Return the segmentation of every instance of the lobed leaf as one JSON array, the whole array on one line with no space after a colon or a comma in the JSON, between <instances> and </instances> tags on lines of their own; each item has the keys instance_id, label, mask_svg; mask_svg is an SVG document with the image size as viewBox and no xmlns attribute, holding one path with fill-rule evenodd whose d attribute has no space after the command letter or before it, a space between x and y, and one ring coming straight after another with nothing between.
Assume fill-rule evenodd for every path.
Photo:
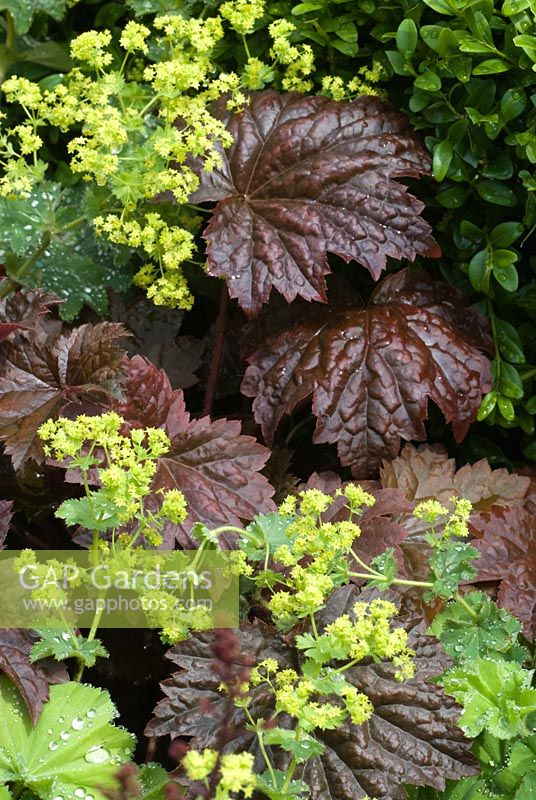
<instances>
[{"instance_id":1,"label":"lobed leaf","mask_svg":"<svg viewBox=\"0 0 536 800\"><path fill-rule=\"evenodd\" d=\"M100 323L95 325L86 324L66 333L59 332L56 326L39 325L30 337L12 342L0 349L2 368L0 374L0 439L4 441L6 453L12 457L14 469L19 469L27 459L42 460L42 449L37 437L37 430L46 419L58 416L72 403L101 403L118 391L122 376L121 364L122 354L115 341L126 333L121 325L110 323Z\"/></svg>"},{"instance_id":2,"label":"lobed leaf","mask_svg":"<svg viewBox=\"0 0 536 800\"><path fill-rule=\"evenodd\" d=\"M55 665L52 670L50 662L44 661L39 664L31 664L30 653L35 641L29 631L16 629L0 629L0 671L4 672L16 685L28 709L32 723L35 725L44 703L49 699L49 684L68 680L68 674L64 667Z\"/></svg>"},{"instance_id":3,"label":"lobed leaf","mask_svg":"<svg viewBox=\"0 0 536 800\"><path fill-rule=\"evenodd\" d=\"M260 471L269 457L269 451L257 443L253 437L242 435L240 422L224 419L213 421L206 417L192 421L186 410L182 390L173 390L166 374L138 355L127 361L128 374L124 389L124 399L113 403L112 407L132 425L163 427L172 442L170 452L159 459L157 472L153 484L155 490L177 488L186 496L189 514L187 520L180 526L167 525L166 543L171 546L176 538L186 547L192 547L192 540L189 535L193 524L199 521L211 529L223 525L239 525L241 520L251 520L259 513L272 511L275 507L271 500L273 489Z\"/></svg>"},{"instance_id":4,"label":"lobed leaf","mask_svg":"<svg viewBox=\"0 0 536 800\"><path fill-rule=\"evenodd\" d=\"M397 456L401 439L424 439L428 400L433 400L452 424L456 440L461 442L477 412L482 396L491 386L490 364L483 351L490 345L483 319L467 307L460 293L443 283L433 283L425 273L404 271L385 279L373 294L368 308L342 306L307 310L293 326L268 338L251 357L242 385L243 394L255 397L252 409L266 439L270 443L281 419L311 395L317 422L314 439L318 443L336 443L342 464L351 465L354 476L365 477L377 469L382 458Z\"/></svg>"},{"instance_id":5,"label":"lobed leaf","mask_svg":"<svg viewBox=\"0 0 536 800\"><path fill-rule=\"evenodd\" d=\"M209 274L227 279L230 294L249 316L256 316L274 288L290 302L299 296L307 300L326 301L327 252L335 253L346 261L358 260L376 280L385 267L387 257L414 259L417 254L437 257L441 253L432 236L430 226L419 216L424 205L394 178L415 177L430 171L430 160L425 150L413 139L407 119L385 101L371 95L346 103L294 93L282 94L269 90L252 94L245 109L238 114L227 111L225 97L215 104L212 115L225 122L234 140L228 151L221 149L222 165L210 173L204 171L201 159L193 163L201 183L191 202L218 202L206 231Z\"/></svg>"}]
</instances>

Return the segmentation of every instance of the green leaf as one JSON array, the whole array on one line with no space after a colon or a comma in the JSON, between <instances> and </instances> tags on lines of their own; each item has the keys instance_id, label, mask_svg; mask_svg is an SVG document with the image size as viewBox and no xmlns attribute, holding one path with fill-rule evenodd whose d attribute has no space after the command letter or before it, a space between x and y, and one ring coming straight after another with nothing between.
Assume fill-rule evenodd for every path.
<instances>
[{"instance_id":1,"label":"green leaf","mask_svg":"<svg viewBox=\"0 0 536 800\"><path fill-rule=\"evenodd\" d=\"M454 151L451 142L447 139L438 144L434 149L433 156L433 173L436 181L441 182L446 176L454 155Z\"/></svg>"},{"instance_id":2,"label":"green leaf","mask_svg":"<svg viewBox=\"0 0 536 800\"><path fill-rule=\"evenodd\" d=\"M393 547L385 549L385 552L375 557L371 561L372 568L381 573L384 578L373 578L367 581L367 588L381 588L385 589L390 586L397 575L398 568L394 554L395 551Z\"/></svg>"},{"instance_id":3,"label":"green leaf","mask_svg":"<svg viewBox=\"0 0 536 800\"><path fill-rule=\"evenodd\" d=\"M55 513L57 517L64 520L67 525L74 526L80 526L91 531L105 532L111 528L121 526L121 521L118 507L100 490L92 494L91 500L86 497L63 501Z\"/></svg>"},{"instance_id":4,"label":"green leaf","mask_svg":"<svg viewBox=\"0 0 536 800\"><path fill-rule=\"evenodd\" d=\"M312 737L306 734L301 734L300 738L296 740L296 731L277 727L266 730L263 737L266 744L279 746L286 751L292 753L298 764L303 763L309 759L320 756L325 750L324 745Z\"/></svg>"},{"instance_id":5,"label":"green leaf","mask_svg":"<svg viewBox=\"0 0 536 800\"><path fill-rule=\"evenodd\" d=\"M135 743L130 733L109 723L118 715L106 691L75 682L52 686L50 690L50 699L45 705L34 730L28 713L14 685L6 677L0 677L0 783L19 782L43 798L62 796L67 800L76 800L75 791L82 789L100 800L107 800L104 792L117 786L116 774L119 764L129 760Z\"/></svg>"},{"instance_id":6,"label":"green leaf","mask_svg":"<svg viewBox=\"0 0 536 800\"><path fill-rule=\"evenodd\" d=\"M515 45L523 49L527 56L534 62L536 62L536 36L532 36L527 34L523 34L514 37L513 41Z\"/></svg>"},{"instance_id":7,"label":"green leaf","mask_svg":"<svg viewBox=\"0 0 536 800\"><path fill-rule=\"evenodd\" d=\"M507 263L503 260L498 263L495 259L495 253L492 272L495 278L504 289L509 292L514 292L517 290L519 282L518 274L515 265L512 263ZM498 251L504 253L505 251Z\"/></svg>"},{"instance_id":8,"label":"green leaf","mask_svg":"<svg viewBox=\"0 0 536 800\"><path fill-rule=\"evenodd\" d=\"M468 188L465 186L453 186L453 187L440 191L436 196L438 202L446 208L453 209L459 208L463 206L468 196L469 192Z\"/></svg>"},{"instance_id":9,"label":"green leaf","mask_svg":"<svg viewBox=\"0 0 536 800\"><path fill-rule=\"evenodd\" d=\"M2 223L0 234L0 259L6 262L8 274L27 288L41 288L54 293L64 301L59 312L65 320L72 320L86 303L102 316L108 309L107 288L125 291L131 283L131 272L125 265L124 257L129 255L128 248L119 248L95 237L92 226L84 220L83 190L78 187L63 191L58 184L51 183L44 188L35 189L27 199L0 198L0 216ZM75 227L62 230L71 225Z\"/></svg>"},{"instance_id":10,"label":"green leaf","mask_svg":"<svg viewBox=\"0 0 536 800\"><path fill-rule=\"evenodd\" d=\"M169 773L159 764L155 763L149 763L141 766L138 773L137 778L141 791L136 800L166 800L167 795L165 789L171 783Z\"/></svg>"},{"instance_id":11,"label":"green leaf","mask_svg":"<svg viewBox=\"0 0 536 800\"><path fill-rule=\"evenodd\" d=\"M512 207L518 204L517 198L514 192L505 184L491 180L484 180L476 184L476 188L481 197L488 202L498 205Z\"/></svg>"},{"instance_id":12,"label":"green leaf","mask_svg":"<svg viewBox=\"0 0 536 800\"><path fill-rule=\"evenodd\" d=\"M477 421L483 421L492 413L496 406L497 402L497 394L494 390L485 395L481 403L477 416Z\"/></svg>"},{"instance_id":13,"label":"green leaf","mask_svg":"<svg viewBox=\"0 0 536 800\"><path fill-rule=\"evenodd\" d=\"M291 13L295 16L302 15L314 11L319 10L323 8L323 3L319 2L304 2L296 5L291 9Z\"/></svg>"},{"instance_id":14,"label":"green leaf","mask_svg":"<svg viewBox=\"0 0 536 800\"><path fill-rule=\"evenodd\" d=\"M386 55L395 73L399 75L414 75L415 72L410 62L405 60L398 51L386 51Z\"/></svg>"},{"instance_id":15,"label":"green leaf","mask_svg":"<svg viewBox=\"0 0 536 800\"><path fill-rule=\"evenodd\" d=\"M505 321L497 318L495 326L497 337L497 341L501 353L507 361L517 364L524 364L526 360L524 354L522 341L515 327ZM509 377L517 384L517 378L513 375ZM504 373L506 378L508 373Z\"/></svg>"},{"instance_id":16,"label":"green leaf","mask_svg":"<svg viewBox=\"0 0 536 800\"><path fill-rule=\"evenodd\" d=\"M418 39L418 34L415 22L411 19L407 18L408 19L403 19L398 27L396 35L396 46L402 57L407 61L411 59L415 51Z\"/></svg>"},{"instance_id":17,"label":"green leaf","mask_svg":"<svg viewBox=\"0 0 536 800\"><path fill-rule=\"evenodd\" d=\"M80 634L73 634L55 629L37 629L41 639L33 645L29 658L32 663L44 658L52 657L59 662L73 657L78 659L87 667L92 667L96 662L97 657L109 657L108 652L97 638L90 641Z\"/></svg>"},{"instance_id":18,"label":"green leaf","mask_svg":"<svg viewBox=\"0 0 536 800\"><path fill-rule=\"evenodd\" d=\"M507 90L500 99L500 110L501 116L505 122L511 121L513 119L518 117L523 111L526 105L526 95L522 89L515 87Z\"/></svg>"},{"instance_id":19,"label":"green leaf","mask_svg":"<svg viewBox=\"0 0 536 800\"><path fill-rule=\"evenodd\" d=\"M502 13L506 16L514 16L529 7L530 3L530 0L505 0L505 1L502 7Z\"/></svg>"},{"instance_id":20,"label":"green leaf","mask_svg":"<svg viewBox=\"0 0 536 800\"><path fill-rule=\"evenodd\" d=\"M450 599L456 594L459 583L472 580L477 574L471 563L479 556L479 551L466 543L459 541L445 541L435 548L430 561L433 575L433 588L426 594L430 597L436 595L444 599Z\"/></svg>"},{"instance_id":21,"label":"green leaf","mask_svg":"<svg viewBox=\"0 0 536 800\"><path fill-rule=\"evenodd\" d=\"M507 610L498 608L484 592L471 592L462 598L472 611L472 613L458 601L449 602L444 611L437 615L430 627L429 632L439 638L444 648L455 664L481 657L499 658L508 653L516 643L522 628L521 623Z\"/></svg>"},{"instance_id":22,"label":"green leaf","mask_svg":"<svg viewBox=\"0 0 536 800\"><path fill-rule=\"evenodd\" d=\"M47 14L57 21L61 20L66 10L66 4L65 0L0 0L0 11L7 10L12 15L16 33L22 35L27 33L32 23L35 14L40 13Z\"/></svg>"},{"instance_id":23,"label":"green leaf","mask_svg":"<svg viewBox=\"0 0 536 800\"><path fill-rule=\"evenodd\" d=\"M425 4L434 10L441 14L452 15L453 12L451 7L446 0L424 0Z\"/></svg>"},{"instance_id":24,"label":"green leaf","mask_svg":"<svg viewBox=\"0 0 536 800\"><path fill-rule=\"evenodd\" d=\"M518 371L514 366L505 362L501 362L500 376L498 384L498 388L499 392L507 397L517 400L522 399L524 395L524 389L522 381Z\"/></svg>"},{"instance_id":25,"label":"green leaf","mask_svg":"<svg viewBox=\"0 0 536 800\"><path fill-rule=\"evenodd\" d=\"M504 248L514 243L522 234L524 230L523 223L513 221L511 222L504 222L499 224L493 228L490 234L490 241L494 248Z\"/></svg>"},{"instance_id":26,"label":"green leaf","mask_svg":"<svg viewBox=\"0 0 536 800\"><path fill-rule=\"evenodd\" d=\"M469 263L468 272L469 278L473 287L478 291L487 292L489 281L489 276L492 266L491 255L488 248L484 248L476 253L471 259Z\"/></svg>"},{"instance_id":27,"label":"green leaf","mask_svg":"<svg viewBox=\"0 0 536 800\"><path fill-rule=\"evenodd\" d=\"M289 797L295 798L310 797L310 788L304 781L298 780L292 780L283 793L282 790L287 777L287 773L279 770L274 770L275 786L271 774L267 771L257 777L257 789L270 800L288 800Z\"/></svg>"},{"instance_id":28,"label":"green leaf","mask_svg":"<svg viewBox=\"0 0 536 800\"><path fill-rule=\"evenodd\" d=\"M507 62L499 58L491 58L483 61L473 68L473 74L478 75L495 74L508 71L511 67Z\"/></svg>"},{"instance_id":29,"label":"green leaf","mask_svg":"<svg viewBox=\"0 0 536 800\"><path fill-rule=\"evenodd\" d=\"M438 91L441 87L441 80L437 74L430 70L426 70L415 79L414 84L417 88L428 91Z\"/></svg>"},{"instance_id":30,"label":"green leaf","mask_svg":"<svg viewBox=\"0 0 536 800\"><path fill-rule=\"evenodd\" d=\"M502 417L506 420L510 422L515 419L515 410L511 400L507 397L501 396L501 394L498 398L497 405Z\"/></svg>"},{"instance_id":31,"label":"green leaf","mask_svg":"<svg viewBox=\"0 0 536 800\"><path fill-rule=\"evenodd\" d=\"M247 526L245 530L248 535L241 538L239 547L251 561L263 561L266 556L266 550L272 556L279 547L289 544L290 539L287 533L288 526L292 520L292 517L285 517L274 512L257 516L254 521Z\"/></svg>"},{"instance_id":32,"label":"green leaf","mask_svg":"<svg viewBox=\"0 0 536 800\"><path fill-rule=\"evenodd\" d=\"M462 704L464 709L459 721L460 726L467 736L474 738L485 730L500 739L511 739L525 729L527 717L536 706L536 689L531 689L532 671L525 670L515 662L497 661L481 658L470 661L464 661L462 665L448 671L439 681L446 691Z\"/></svg>"}]
</instances>

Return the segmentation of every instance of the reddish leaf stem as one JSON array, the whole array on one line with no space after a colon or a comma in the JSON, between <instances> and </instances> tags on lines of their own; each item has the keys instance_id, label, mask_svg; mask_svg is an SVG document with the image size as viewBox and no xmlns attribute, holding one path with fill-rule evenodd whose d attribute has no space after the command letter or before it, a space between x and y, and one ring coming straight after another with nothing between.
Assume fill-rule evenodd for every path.
<instances>
[{"instance_id":1,"label":"reddish leaf stem","mask_svg":"<svg viewBox=\"0 0 536 800\"><path fill-rule=\"evenodd\" d=\"M203 409L203 413L206 415L211 415L221 366L225 337L225 332L228 302L229 297L226 282L223 280L221 289L219 310L216 323L215 342Z\"/></svg>"}]
</instances>

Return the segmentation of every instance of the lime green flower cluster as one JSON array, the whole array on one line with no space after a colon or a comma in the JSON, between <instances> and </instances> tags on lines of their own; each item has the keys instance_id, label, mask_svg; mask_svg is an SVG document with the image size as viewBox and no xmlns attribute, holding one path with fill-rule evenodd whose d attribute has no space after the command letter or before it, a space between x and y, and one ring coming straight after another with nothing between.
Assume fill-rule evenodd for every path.
<instances>
[{"instance_id":1,"label":"lime green flower cluster","mask_svg":"<svg viewBox=\"0 0 536 800\"><path fill-rule=\"evenodd\" d=\"M433 526L440 517L449 517L444 524L442 538L447 539L451 539L457 537L467 537L469 534L468 521L472 511L472 505L470 501L464 498L452 497L449 499L453 506L453 511L451 512L443 505L438 501L433 499L425 501L417 505L413 511L413 516L419 519L429 523Z\"/></svg>"},{"instance_id":2,"label":"lime green flower cluster","mask_svg":"<svg viewBox=\"0 0 536 800\"><path fill-rule=\"evenodd\" d=\"M202 751L190 750L186 753L182 761L182 765L188 778L193 781L202 781L208 789L209 779L217 766L219 773L219 779L212 796L217 800L228 800L238 794L242 794L246 798L251 797L256 786L256 777L253 771L254 757L250 752L223 754L218 762L219 753L215 750L207 748Z\"/></svg>"},{"instance_id":3,"label":"lime green flower cluster","mask_svg":"<svg viewBox=\"0 0 536 800\"><path fill-rule=\"evenodd\" d=\"M322 522L322 515L335 500L315 488L299 493L299 499L291 495L280 505L279 512L282 516L293 515L285 531L289 542L278 547L273 556L275 563L289 569L282 582L286 587L274 593L268 603L268 607L278 626L288 629L298 620L312 615L322 607L325 601L336 587L348 582L349 576L348 556L354 542L360 535L360 527L351 520L336 522ZM340 493L347 499L351 515L360 515L363 506L373 506L374 498L360 487L350 484Z\"/></svg>"},{"instance_id":4,"label":"lime green flower cluster","mask_svg":"<svg viewBox=\"0 0 536 800\"><path fill-rule=\"evenodd\" d=\"M137 522L134 534L124 534L119 538L129 543L142 535L149 544L156 546L162 543L161 529L166 519L178 524L184 521L187 515L185 497L177 490L162 491L160 510L157 514L146 511L144 502L151 492L151 487L157 468L157 459L170 449L169 439L163 430L154 428L132 430L127 436L121 432L125 422L117 413L111 412L97 416L80 415L74 420L62 418L45 422L38 430L46 455L60 461L68 459L71 470L77 468L81 471L87 497L81 500L66 501L57 512L70 524L77 523L95 531L111 529L115 532L129 523ZM88 477L91 470L95 471L101 488L90 491Z\"/></svg>"},{"instance_id":5,"label":"lime green flower cluster","mask_svg":"<svg viewBox=\"0 0 536 800\"><path fill-rule=\"evenodd\" d=\"M338 101L347 100L363 95L386 96L385 91L380 90L377 85L385 76L381 65L378 64L371 67L364 66L358 69L357 74L346 82L342 77L334 75L328 75L323 77L321 83L322 89L322 93Z\"/></svg>"},{"instance_id":6,"label":"lime green flower cluster","mask_svg":"<svg viewBox=\"0 0 536 800\"><path fill-rule=\"evenodd\" d=\"M25 122L7 128L0 114L0 196L11 198L28 197L33 188L46 180L47 162L40 158L44 133L53 128L69 135L67 146L70 170L102 188L93 218L96 234L136 250L145 261L135 279L155 304L187 309L194 303L182 269L185 262L195 262L196 247L193 226L184 224L179 207L185 207L200 182L187 163L192 156L203 160L207 172L219 167L221 157L218 143L227 148L233 140L223 123L211 116L211 103L226 94L228 109L239 109L248 101L244 89L260 89L280 78L281 89L307 91L312 88L313 56L310 46L290 43L296 26L282 18L270 24L272 64L250 56L246 39L265 12L265 0L227 0L212 17L187 19L174 13L156 16L150 26L129 20L115 42L109 30L83 32L70 43L70 53L75 65L54 87L42 89L38 83L19 76L9 77L2 86L7 102L19 104L26 116ZM240 72L222 72L214 60L229 28L242 38L246 58ZM176 204L174 211L153 202L168 197Z\"/></svg>"}]
</instances>

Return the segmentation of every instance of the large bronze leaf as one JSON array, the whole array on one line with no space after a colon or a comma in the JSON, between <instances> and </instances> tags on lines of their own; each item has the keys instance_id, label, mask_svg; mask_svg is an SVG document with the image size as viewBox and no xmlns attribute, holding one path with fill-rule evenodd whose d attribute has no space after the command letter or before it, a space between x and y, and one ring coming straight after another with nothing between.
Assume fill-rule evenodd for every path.
<instances>
[{"instance_id":1,"label":"large bronze leaf","mask_svg":"<svg viewBox=\"0 0 536 800\"><path fill-rule=\"evenodd\" d=\"M431 281L425 273L405 270L385 279L373 294L368 308L344 306L308 309L299 316L297 323L267 339L250 358L242 386L244 394L255 397L253 408L266 440L270 443L281 419L309 396L313 396L313 411L317 417L315 443L337 443L341 463L351 466L355 477L366 477L377 470L381 459L397 456L401 440L424 439L428 400L433 400L452 424L456 441L462 440L477 412L483 393L491 387L489 361L483 351L490 346L484 320L466 305L461 294L446 284Z\"/></svg>"},{"instance_id":2,"label":"large bronze leaf","mask_svg":"<svg viewBox=\"0 0 536 800\"><path fill-rule=\"evenodd\" d=\"M469 744L456 724L460 708L438 687L426 679L445 670L447 662L436 641L423 635L420 629L412 629L411 644L416 651L417 674L414 680L400 683L394 679L393 668L386 664L358 666L349 673L354 684L369 695L375 706L375 713L365 726L345 725L334 731L323 732L320 738L326 747L325 754L308 765L303 776L310 785L312 800L358 800L368 794L380 800L398 800L405 797L404 782L444 788L446 778L458 778L474 774L474 760L469 751ZM210 634L196 634L169 651L168 657L181 669L161 685L166 696L156 707L155 716L146 729L146 734L152 736L193 736L193 745L198 748L214 746L217 742L218 728L227 707L218 687L220 681L211 668ZM244 624L241 630L242 650L256 660L272 657L278 659L283 667L296 666L298 655L270 626ZM344 587L333 595L319 621L321 625L350 610L358 595L357 587ZM261 686L254 690L251 715L267 718L273 713L272 696ZM231 746L234 750L253 747L251 735L244 731ZM237 708L231 724L242 730L246 721L243 711ZM408 620L408 627L412 628L414 623Z\"/></svg>"},{"instance_id":3,"label":"large bronze leaf","mask_svg":"<svg viewBox=\"0 0 536 800\"><path fill-rule=\"evenodd\" d=\"M1 363L0 382L0 440L4 440L6 453L12 457L14 468L18 469L27 458L42 459L42 451L37 436L37 429L48 418L57 416L72 402L101 402L118 390L122 376L121 367L122 353L115 341L126 333L121 325L110 323L101 323L96 325L87 324L66 333L60 333L55 325L38 325L29 336L19 336L14 341L4 343L0 352Z\"/></svg>"},{"instance_id":4,"label":"large bronze leaf","mask_svg":"<svg viewBox=\"0 0 536 800\"><path fill-rule=\"evenodd\" d=\"M425 149L412 138L408 120L382 99L364 96L348 104L294 93L282 95L270 90L251 94L249 105L240 114L227 111L225 98L218 102L212 113L225 122L234 139L232 146L222 153L222 166L210 173L204 172L201 160L193 164L201 183L191 202L219 201L206 232L209 274L226 278L230 293L250 317L256 315L274 287L290 302L298 295L307 300L326 301L327 252L335 253L347 261L355 259L377 280L389 256L413 260L416 255L440 256L429 225L419 216L424 205L393 179L404 176L416 177L429 171L430 161Z\"/></svg>"},{"instance_id":5,"label":"large bronze leaf","mask_svg":"<svg viewBox=\"0 0 536 800\"><path fill-rule=\"evenodd\" d=\"M123 400L113 403L113 407L132 425L163 427L171 441L171 451L159 459L158 468L153 485L155 490L176 488L183 492L187 500L189 516L182 526L169 526L166 530L166 544L172 546L176 537L183 547L192 547L192 541L188 535L194 522L201 522L212 528L222 525L239 525L241 520L251 520L256 514L275 509L271 499L273 490L268 481L260 472L269 458L269 451L252 437L241 434L241 426L238 421L223 419L212 421L207 417L192 420L185 407L182 390L172 390L167 374L138 355L126 361L127 379L125 383Z\"/></svg>"}]
</instances>

